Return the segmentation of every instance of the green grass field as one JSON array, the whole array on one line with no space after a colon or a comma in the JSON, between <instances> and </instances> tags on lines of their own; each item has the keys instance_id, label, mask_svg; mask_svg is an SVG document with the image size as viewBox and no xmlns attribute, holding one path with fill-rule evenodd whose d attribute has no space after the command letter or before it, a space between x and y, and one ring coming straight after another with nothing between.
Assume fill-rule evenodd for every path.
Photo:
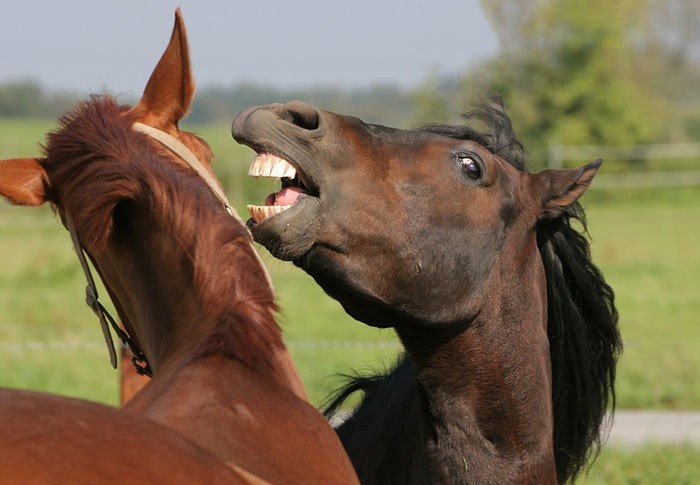
<instances>
[{"instance_id":1,"label":"green grass field","mask_svg":"<svg viewBox=\"0 0 700 485\"><path fill-rule=\"evenodd\" d=\"M638 449L630 450L625 450L614 448L605 448L598 459L594 463L588 474L582 474L576 483L580 485L695 485L700 483L700 449L688 446L663 446L651 444Z\"/></svg>"},{"instance_id":2,"label":"green grass field","mask_svg":"<svg viewBox=\"0 0 700 485\"><path fill-rule=\"evenodd\" d=\"M617 371L618 408L700 409L700 293L697 286L700 274L700 188L685 188L614 193L594 191L585 196L594 258L616 291L625 349ZM70 245L69 237L48 208L20 208L1 202L0 207L0 386L37 389L110 403L117 402L117 373L110 368L97 320L84 303L84 278ZM289 264L274 260L264 249L260 250L274 280L281 308L280 322L313 403L318 404L342 381L336 374L380 368L392 364L399 350L391 330L379 331L353 321L303 273ZM633 452L606 450L583 483L683 483L700 482L698 449L653 447ZM245 201L257 202L274 189L271 181L248 181L245 176L252 152L233 143L226 125L193 128L208 140L216 153L215 166L234 204L243 214ZM0 158L38 155L38 144L54 122L0 119ZM656 467L671 466L668 475L655 474Z\"/></svg>"},{"instance_id":3,"label":"green grass field","mask_svg":"<svg viewBox=\"0 0 700 485\"><path fill-rule=\"evenodd\" d=\"M700 280L700 253L697 248L700 237L700 189L678 189L659 192L654 195L623 194L610 200L591 202L588 213L594 258L599 263L616 292L625 349L620 362L617 386L620 407L629 408L700 409L700 292L697 285Z\"/></svg>"}]
</instances>

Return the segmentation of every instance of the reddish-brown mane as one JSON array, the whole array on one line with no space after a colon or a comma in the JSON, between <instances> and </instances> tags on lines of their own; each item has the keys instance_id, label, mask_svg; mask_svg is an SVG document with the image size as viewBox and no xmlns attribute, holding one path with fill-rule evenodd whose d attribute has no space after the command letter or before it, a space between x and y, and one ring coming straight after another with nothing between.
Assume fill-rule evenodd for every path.
<instances>
[{"instance_id":1,"label":"reddish-brown mane","mask_svg":"<svg viewBox=\"0 0 700 485\"><path fill-rule=\"evenodd\" d=\"M194 261L195 272L189 285L197 292L209 317L218 317L218 329L201 349L202 357L221 352L229 357L234 357L253 367L271 365L263 360L274 349L282 347L281 332L274 319L275 306L272 291L255 259L251 256L250 235L243 225L231 223L231 216L224 210L211 209L219 204L190 168L175 163L170 156L157 150L151 140L131 129L133 120L125 114L128 108L118 105L111 97L93 97L60 120L60 128L49 135L43 163L52 182L48 199L73 215L73 222L88 252L98 253L104 249L110 237L118 237L114 221L119 217L118 205L133 201L151 208L154 224L175 229L182 252Z\"/></svg>"}]
</instances>

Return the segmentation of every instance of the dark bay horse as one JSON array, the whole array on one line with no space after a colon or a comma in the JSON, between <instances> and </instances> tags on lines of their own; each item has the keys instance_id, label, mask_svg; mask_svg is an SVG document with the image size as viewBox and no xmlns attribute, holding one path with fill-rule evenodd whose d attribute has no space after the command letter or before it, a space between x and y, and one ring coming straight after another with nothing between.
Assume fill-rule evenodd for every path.
<instances>
[{"instance_id":1,"label":"dark bay horse","mask_svg":"<svg viewBox=\"0 0 700 485\"><path fill-rule=\"evenodd\" d=\"M590 184L601 162L570 170L526 171L524 152L501 105L492 102L472 111L465 126L428 126L412 131L367 124L356 118L321 110L299 101L244 109L232 124L233 137L259 153L250 170L250 175L282 177L282 190L267 197L264 206L251 206L248 224L255 239L281 260L289 260L304 270L353 317L375 327L394 327L407 353L390 374L354 380L330 407L331 412L354 390L365 391L364 401L338 430L363 484L447 483L557 483L576 476L600 444L608 405L614 405L615 366L621 347L613 292L591 260L587 238L572 223L586 221L578 200Z\"/></svg>"},{"instance_id":2,"label":"dark bay horse","mask_svg":"<svg viewBox=\"0 0 700 485\"><path fill-rule=\"evenodd\" d=\"M17 205L35 205L50 202L94 264L135 347L142 350L153 378L120 410L82 401L22 391L3 390L0 399L0 450L19 466L18 483L53 472L66 477L66 482L110 481L116 477L108 465L84 465L104 460L127 476L154 482L205 483L209 481L336 484L357 483L356 475L339 439L320 412L309 404L277 325L273 291L266 272L254 250L250 232L225 202L211 168L212 153L204 140L177 127L187 112L194 90L184 25L178 10L171 41L150 78L140 102L129 109L109 97L94 97L60 119L59 129L49 135L44 157L0 161L0 193ZM53 456L63 440L69 445Z\"/></svg>"}]
</instances>

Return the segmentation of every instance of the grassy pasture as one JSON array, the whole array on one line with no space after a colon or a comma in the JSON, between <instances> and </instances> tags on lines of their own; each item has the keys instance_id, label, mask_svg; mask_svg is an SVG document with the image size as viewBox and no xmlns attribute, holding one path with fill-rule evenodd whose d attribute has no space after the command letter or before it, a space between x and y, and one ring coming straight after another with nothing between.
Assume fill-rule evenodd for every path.
<instances>
[{"instance_id":1,"label":"grassy pasture","mask_svg":"<svg viewBox=\"0 0 700 485\"><path fill-rule=\"evenodd\" d=\"M620 406L625 408L700 409L700 292L697 285L700 280L700 253L697 248L700 237L700 188L688 188L645 193L622 193L614 197L596 200L595 196L606 195L593 193L588 212L594 259L599 263L616 292L625 347L618 371L617 389Z\"/></svg>"},{"instance_id":2,"label":"grassy pasture","mask_svg":"<svg viewBox=\"0 0 700 485\"><path fill-rule=\"evenodd\" d=\"M700 449L685 445L673 446L663 446L655 444L649 444L638 449L628 450L608 447L604 449L587 474L583 474L576 483L580 485L658 485L662 484L675 485L694 485L700 482Z\"/></svg>"},{"instance_id":3,"label":"grassy pasture","mask_svg":"<svg viewBox=\"0 0 700 485\"><path fill-rule=\"evenodd\" d=\"M700 188L614 192L592 191L585 196L594 258L616 291L625 348L618 370L618 408L700 409L700 293L697 286L700 275ZM117 374L110 367L96 319L84 303L84 278L71 248L69 236L48 208L16 208L4 202L0 202L0 386L37 389L110 403L117 402ZM259 249L274 281L282 311L280 318L287 340L313 402L317 404L342 381L335 374L369 370L390 365L399 351L393 332L376 330L353 321L304 274L289 264L274 260L264 249ZM606 450L583 483L697 483L700 479L697 449L651 447L636 451ZM246 201L258 201L275 188L269 180L247 181L245 174L253 153L231 141L228 125L189 127L209 141L216 155L215 166L234 204L243 215ZM0 158L37 155L45 132L55 126L53 121L0 120ZM656 468L668 468L664 476Z\"/></svg>"}]
</instances>

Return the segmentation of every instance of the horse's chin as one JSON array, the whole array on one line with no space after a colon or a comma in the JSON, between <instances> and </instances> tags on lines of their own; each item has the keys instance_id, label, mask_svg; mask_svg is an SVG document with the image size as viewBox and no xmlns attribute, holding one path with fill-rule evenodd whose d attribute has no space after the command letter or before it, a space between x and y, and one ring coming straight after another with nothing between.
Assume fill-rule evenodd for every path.
<instances>
[{"instance_id":1,"label":"horse's chin","mask_svg":"<svg viewBox=\"0 0 700 485\"><path fill-rule=\"evenodd\" d=\"M256 242L262 245L276 258L286 261L295 261L300 259L312 248L315 243L320 224L321 200L317 197L305 196L296 201L294 205L282 212L259 222L254 222L251 218L248 222L248 226Z\"/></svg>"}]
</instances>

